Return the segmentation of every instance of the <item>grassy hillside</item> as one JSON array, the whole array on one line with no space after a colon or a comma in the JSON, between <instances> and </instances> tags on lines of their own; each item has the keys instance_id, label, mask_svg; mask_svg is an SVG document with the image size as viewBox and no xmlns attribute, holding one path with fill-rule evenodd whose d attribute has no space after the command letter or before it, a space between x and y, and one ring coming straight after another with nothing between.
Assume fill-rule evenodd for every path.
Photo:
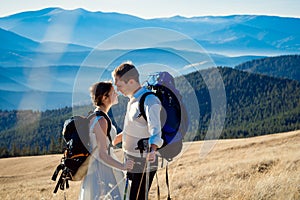
<instances>
[{"instance_id":1,"label":"grassy hillside","mask_svg":"<svg viewBox=\"0 0 300 200\"><path fill-rule=\"evenodd\" d=\"M171 193L173 200L198 199L208 200L217 199L241 199L245 200L260 199L268 200L271 199L300 199L300 150L300 130L296 131L244 139L233 139L214 141L202 141L189 143L185 143L185 150L181 157L169 165L169 171L171 187ZM49 155L45 156L10 158L0 159L0 178L1 182L0 189L0 199L6 200L17 199L63 199L64 195L63 191L59 190L57 195L53 195L52 192L55 186L54 182L50 180L53 172L60 159L61 155ZM77 199L80 182L71 182L70 187L65 194L67 199ZM167 192L164 181L165 181L164 169L158 171L158 178L160 183L161 199L166 199ZM154 180L150 193L150 200L157 199L156 194L156 180ZM211 151L203 151L208 144L214 147Z\"/></svg>"}]
</instances>

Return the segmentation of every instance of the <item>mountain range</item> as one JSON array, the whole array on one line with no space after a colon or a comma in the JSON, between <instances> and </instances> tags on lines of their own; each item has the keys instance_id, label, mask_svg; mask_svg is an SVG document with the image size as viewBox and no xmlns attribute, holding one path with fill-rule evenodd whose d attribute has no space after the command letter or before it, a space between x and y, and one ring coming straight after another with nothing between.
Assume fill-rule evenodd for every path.
<instances>
[{"instance_id":1,"label":"mountain range","mask_svg":"<svg viewBox=\"0 0 300 200\"><path fill-rule=\"evenodd\" d=\"M286 56L270 57L262 59L258 59L245 62L238 65L235 68L239 70L247 71L252 73L263 74L269 76L280 78L285 78L299 81L300 83L300 55L289 55L291 56Z\"/></svg>"},{"instance_id":2,"label":"mountain range","mask_svg":"<svg viewBox=\"0 0 300 200\"><path fill-rule=\"evenodd\" d=\"M207 69L200 72L195 72L175 78L177 87L187 108L189 123L188 132L185 137L185 141L213 139L217 139L242 138L288 131L300 129L300 82L292 79L271 77L270 76L248 72L226 67L219 67L215 70ZM64 122L73 115L85 115L94 108L90 105L67 107L42 111L22 110L0 111L0 157L57 153L61 152L62 148L62 136L61 134ZM113 106L109 114L115 126L120 130L123 126L128 98L120 96L118 105ZM226 118L222 113L222 101L219 101L218 97L222 97L219 92L214 94L214 91L220 91L219 84L215 84L216 71L218 71L223 80L226 97L225 107L226 111ZM265 60L264 64L271 63L275 63L275 59L282 60L283 58L278 57L271 60ZM289 59L292 64L296 56L288 56L283 59ZM54 102L60 99L50 99ZM221 127L223 131L217 134ZM257 62L263 62L263 60L257 60ZM225 121L221 120L225 117ZM276 62L280 65L281 62Z\"/></svg>"},{"instance_id":3,"label":"mountain range","mask_svg":"<svg viewBox=\"0 0 300 200\"><path fill-rule=\"evenodd\" d=\"M299 25L300 19L296 18L288 18L272 16L239 15L225 16L212 16L187 18L179 16L168 18L144 19L124 14L116 13L90 12L83 9L68 10L64 10L60 8L49 8L41 10L26 12L0 18L0 28L11 31L27 38L40 42L46 41L59 42L67 44L75 44L83 46L94 47L106 39L123 31L148 27L157 27L174 30L186 35L194 39L206 49L215 53L224 52L230 52L238 54L248 54L253 53L266 55L268 52L277 54L291 52L299 52L300 35Z\"/></svg>"},{"instance_id":4,"label":"mountain range","mask_svg":"<svg viewBox=\"0 0 300 200\"><path fill-rule=\"evenodd\" d=\"M300 52L300 19L271 16L238 15L228 16L212 16L187 18L179 16L168 18L144 19L119 13L90 12L83 9L65 10L58 8L49 8L40 10L24 12L0 18L0 35L1 41L0 48L1 52L0 59L0 110L24 109L43 110L69 106L73 103L81 103L89 100L88 93L88 88L91 83L101 79L109 80L112 68L127 60L132 60L135 65L145 67L141 70L145 75L157 70L164 70L173 71L180 75L205 68L220 66L234 67L245 62L260 59L272 55L296 54ZM74 101L74 90L76 97Z\"/></svg>"}]
</instances>

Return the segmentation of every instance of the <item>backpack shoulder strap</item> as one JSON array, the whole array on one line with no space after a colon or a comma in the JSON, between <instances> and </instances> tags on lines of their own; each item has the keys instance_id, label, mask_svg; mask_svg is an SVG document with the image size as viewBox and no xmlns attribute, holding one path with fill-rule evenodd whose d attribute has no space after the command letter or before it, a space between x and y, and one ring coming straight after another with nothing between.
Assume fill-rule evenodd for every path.
<instances>
[{"instance_id":1,"label":"backpack shoulder strap","mask_svg":"<svg viewBox=\"0 0 300 200\"><path fill-rule=\"evenodd\" d=\"M145 100L147 96L152 94L155 95L155 93L153 92L148 92L144 93L141 97L139 101L139 108L140 114L138 116L139 119L142 115L143 117L147 122L147 119L145 111L145 105L144 107Z\"/></svg>"},{"instance_id":2,"label":"backpack shoulder strap","mask_svg":"<svg viewBox=\"0 0 300 200\"><path fill-rule=\"evenodd\" d=\"M109 118L104 112L100 111L96 111L95 114L97 116L102 116L106 119L108 127L107 128L107 136L110 142L111 145L112 143L112 139L110 134L111 128L111 120Z\"/></svg>"}]
</instances>

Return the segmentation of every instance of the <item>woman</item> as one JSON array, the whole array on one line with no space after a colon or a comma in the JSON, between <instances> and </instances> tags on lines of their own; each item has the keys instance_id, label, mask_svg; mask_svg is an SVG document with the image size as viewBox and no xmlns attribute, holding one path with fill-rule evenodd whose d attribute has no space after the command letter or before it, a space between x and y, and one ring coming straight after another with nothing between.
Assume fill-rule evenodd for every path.
<instances>
[{"instance_id":1,"label":"woman","mask_svg":"<svg viewBox=\"0 0 300 200\"><path fill-rule=\"evenodd\" d=\"M108 152L109 141L106 135L106 131L108 126L107 121L103 116L96 116L90 120L90 138L92 147L94 150L91 157L87 174L82 183L79 198L80 200L109 199L119 199L123 198L125 183L124 173L120 170L131 170L134 164L133 161L129 160L124 164L118 161L112 150L110 150L110 155ZM90 87L90 95L93 103L96 108L95 111L103 111L106 115L112 105L117 104L118 102L117 94L114 89L111 82L97 82ZM110 133L113 138L116 134L116 130L113 124Z\"/></svg>"}]
</instances>

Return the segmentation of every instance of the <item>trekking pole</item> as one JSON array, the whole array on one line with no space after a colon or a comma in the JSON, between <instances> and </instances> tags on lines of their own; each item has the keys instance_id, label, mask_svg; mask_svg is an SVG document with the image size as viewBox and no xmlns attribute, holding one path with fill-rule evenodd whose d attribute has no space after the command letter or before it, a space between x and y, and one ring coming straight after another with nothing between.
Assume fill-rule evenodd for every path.
<instances>
[{"instance_id":1,"label":"trekking pole","mask_svg":"<svg viewBox=\"0 0 300 200\"><path fill-rule=\"evenodd\" d=\"M147 157L146 156L146 171L145 169L146 173L145 171L146 175L146 179L145 182L146 180L145 187L145 200L148 200L148 195L149 181L150 165L150 160L149 162ZM150 149L148 146L147 151L147 156L148 156L149 151L150 153Z\"/></svg>"},{"instance_id":2,"label":"trekking pole","mask_svg":"<svg viewBox=\"0 0 300 200\"><path fill-rule=\"evenodd\" d=\"M148 200L148 194L149 180L149 164L150 166L149 161L145 161L147 162L146 173L146 177L145 192L145 200Z\"/></svg>"},{"instance_id":3,"label":"trekking pole","mask_svg":"<svg viewBox=\"0 0 300 200\"><path fill-rule=\"evenodd\" d=\"M124 193L123 200L126 200L126 198L128 187L128 183L129 179L128 181L128 176L126 173L126 179Z\"/></svg>"},{"instance_id":4,"label":"trekking pole","mask_svg":"<svg viewBox=\"0 0 300 200\"><path fill-rule=\"evenodd\" d=\"M64 190L64 200L68 199L66 197L66 192Z\"/></svg>"}]
</instances>

